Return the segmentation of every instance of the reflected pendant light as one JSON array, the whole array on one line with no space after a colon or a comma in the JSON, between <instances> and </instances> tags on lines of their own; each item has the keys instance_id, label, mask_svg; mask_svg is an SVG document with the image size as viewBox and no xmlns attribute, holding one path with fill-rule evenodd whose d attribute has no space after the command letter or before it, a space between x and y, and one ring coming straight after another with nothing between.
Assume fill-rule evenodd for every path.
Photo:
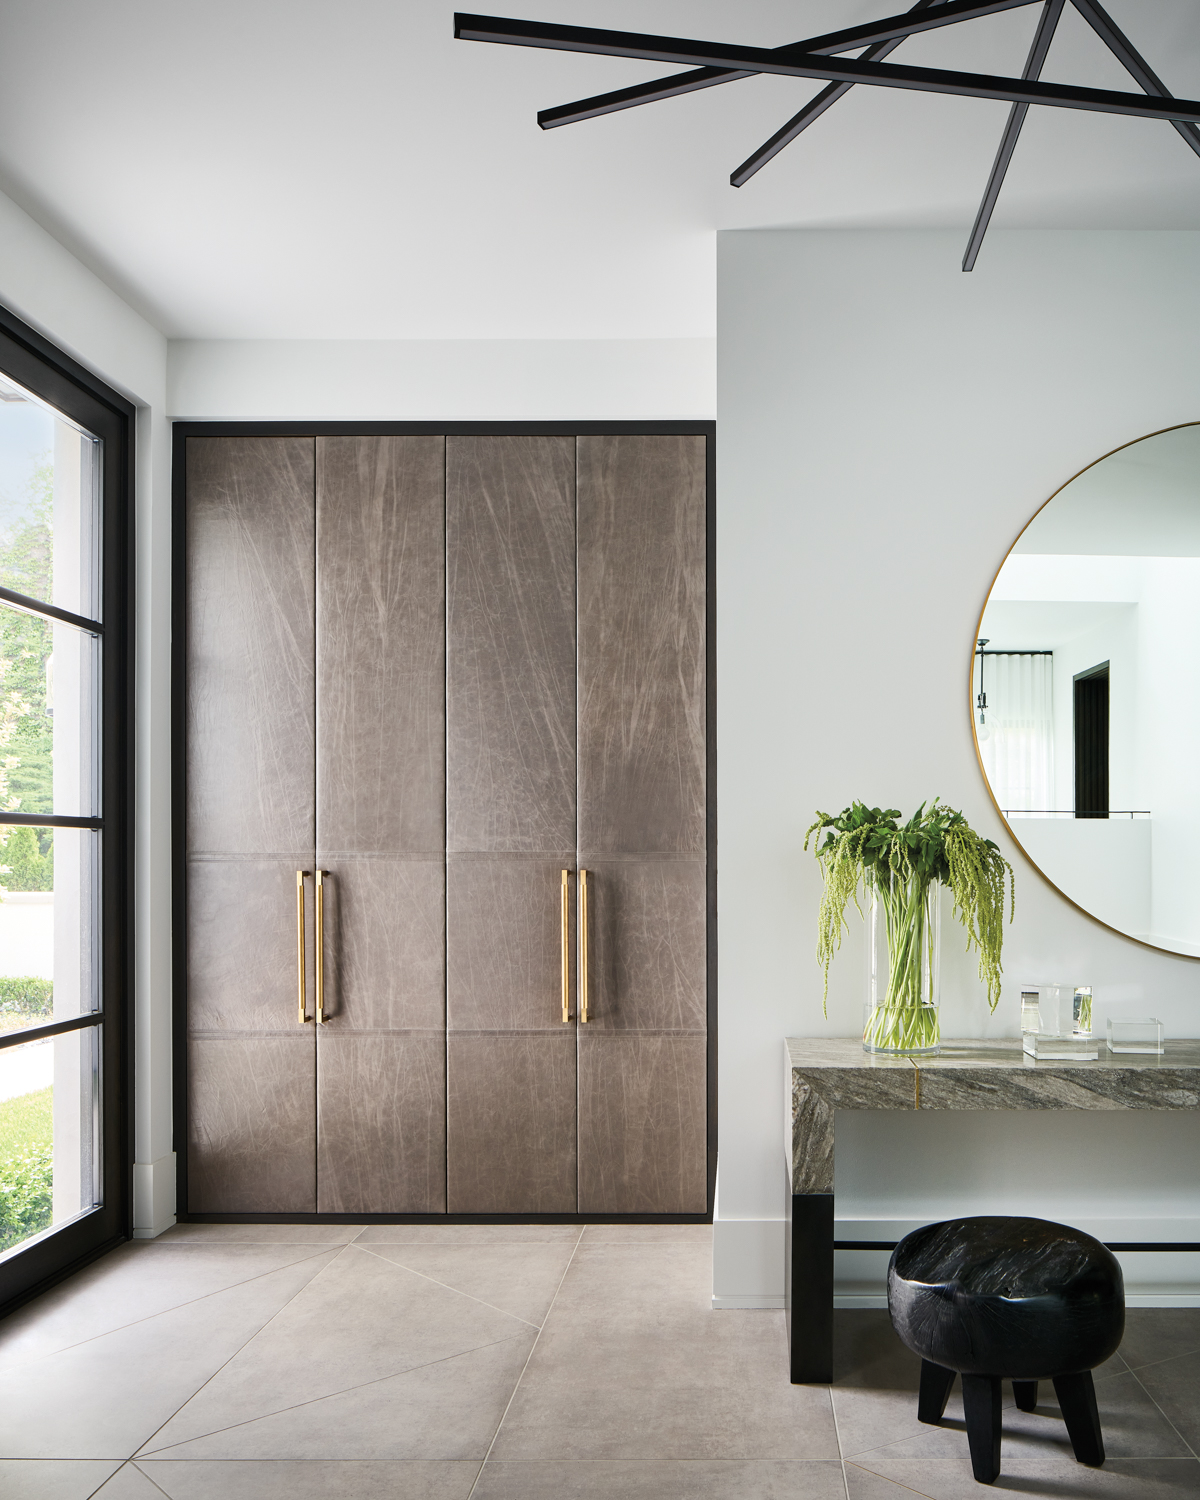
<instances>
[{"instance_id":1,"label":"reflected pendant light","mask_svg":"<svg viewBox=\"0 0 1200 1500\"><path fill-rule=\"evenodd\" d=\"M989 741L993 732L992 725L987 721L986 712L988 707L986 693L984 689L984 672L985 648L990 638L978 638L977 646L979 658L979 691L976 698L976 705L978 712L977 738L981 743Z\"/></svg>"},{"instance_id":2,"label":"reflected pendant light","mask_svg":"<svg viewBox=\"0 0 1200 1500\"><path fill-rule=\"evenodd\" d=\"M761 74L827 82L826 86L730 175L731 185L740 187L857 83L1010 102L1010 112L962 263L964 272L973 269L1030 104L1164 120L1172 124L1195 153L1200 154L1200 102L1174 98L1097 0L1070 0L1145 94L1045 83L1040 75L1066 0L919 0L909 12L774 48L749 47L645 34L455 13L454 36L460 39L689 65L685 72L538 112L538 125L549 129ZM1040 2L1041 11L1021 78L882 63L908 36ZM859 57L847 58L841 54L861 49Z\"/></svg>"}]
</instances>

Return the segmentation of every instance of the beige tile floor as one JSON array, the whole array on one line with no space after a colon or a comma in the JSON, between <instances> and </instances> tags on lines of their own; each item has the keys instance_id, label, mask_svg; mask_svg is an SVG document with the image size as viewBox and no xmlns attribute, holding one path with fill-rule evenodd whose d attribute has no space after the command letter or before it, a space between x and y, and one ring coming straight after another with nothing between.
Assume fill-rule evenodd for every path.
<instances>
[{"instance_id":1,"label":"beige tile floor","mask_svg":"<svg viewBox=\"0 0 1200 1500\"><path fill-rule=\"evenodd\" d=\"M916 1423L916 1361L896 1342L883 1312L838 1313L835 1385L797 1388L788 1384L782 1313L711 1311L711 1230L704 1227L438 1227L180 1226L155 1242L128 1244L0 1324L0 1496L12 1500L326 1500L592 1500L784 1500L956 1500L981 1493L971 1478L959 1401L954 1397L941 1430ZM1048 1387L1036 1414L1005 1410L1004 1469L996 1487L1029 1496L1172 1500L1200 1494L1200 1310L1131 1313L1126 1343L1096 1380L1110 1461L1098 1472L1074 1464Z\"/></svg>"}]
</instances>

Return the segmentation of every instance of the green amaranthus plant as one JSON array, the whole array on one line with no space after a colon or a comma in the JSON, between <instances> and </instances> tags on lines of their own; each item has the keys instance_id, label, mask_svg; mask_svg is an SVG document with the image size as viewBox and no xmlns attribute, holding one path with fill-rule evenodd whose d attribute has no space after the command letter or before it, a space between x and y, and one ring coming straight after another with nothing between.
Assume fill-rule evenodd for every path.
<instances>
[{"instance_id":1,"label":"green amaranthus plant","mask_svg":"<svg viewBox=\"0 0 1200 1500\"><path fill-rule=\"evenodd\" d=\"M804 838L806 851L814 833L819 836L813 850L821 868L824 886L819 915L817 957L824 970L826 1006L829 968L846 926L845 909L852 899L860 913L859 888L873 890L884 913L890 958L886 996L871 1018L864 1039L873 1049L920 1050L937 1042L937 1013L921 1002L921 962L934 938L928 916L930 887L939 881L952 889L955 914L967 931L967 946L980 953L979 970L993 1012L999 1000L1006 882L1010 922L1016 907L1012 868L995 843L973 832L963 815L933 799L901 826L899 810L870 808L857 801L836 816L820 812Z\"/></svg>"}]
</instances>

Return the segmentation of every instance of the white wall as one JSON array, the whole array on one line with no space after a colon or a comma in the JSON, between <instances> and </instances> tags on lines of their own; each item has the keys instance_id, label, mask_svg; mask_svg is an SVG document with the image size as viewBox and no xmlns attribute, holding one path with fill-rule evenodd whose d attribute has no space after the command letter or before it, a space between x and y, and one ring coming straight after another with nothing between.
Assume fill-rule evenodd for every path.
<instances>
[{"instance_id":1,"label":"white wall","mask_svg":"<svg viewBox=\"0 0 1200 1500\"><path fill-rule=\"evenodd\" d=\"M170 638L170 502L169 431L166 420L166 339L7 198L0 194L0 302L132 401L137 406L136 507L137 546L136 607L137 779L136 783L135 1108L134 1222L137 1235L153 1236L174 1221L171 1089Z\"/></svg>"},{"instance_id":2,"label":"white wall","mask_svg":"<svg viewBox=\"0 0 1200 1500\"><path fill-rule=\"evenodd\" d=\"M1151 869L1153 826L1151 819L1137 818L1086 819L1021 817L1013 820L1012 833L1026 855L1052 883L1080 907L1120 931L1149 941L1151 926ZM1106 1016L1096 1014L1097 1031L1104 1033ZM1071 983L1087 983L1086 975L1072 975ZM1043 980L1058 982L1047 974Z\"/></svg>"},{"instance_id":3,"label":"white wall","mask_svg":"<svg viewBox=\"0 0 1200 1500\"><path fill-rule=\"evenodd\" d=\"M937 793L1003 846L1017 867L1017 918L1005 941L1007 975L1088 976L1099 1004L1162 1016L1170 1036L1200 1036L1200 965L1149 950L1099 927L1060 899L1020 856L986 795L970 736L969 687L976 624L991 580L1020 528L1057 487L1102 453L1137 435L1200 417L1200 235L1184 232L992 232L974 274L956 271L960 234L929 231L750 231L721 234L718 249L718 737L720 848L720 1191L713 1294L730 1305L770 1304L782 1294L781 1037L856 1034L862 1021L862 930L856 919L833 969L827 1020L813 951L820 875L801 843L814 807L835 811L856 797L909 810ZM1196 1118L1162 1119L1138 1150L1144 1123L1025 1115L901 1116L846 1116L839 1127L838 1213L861 1228L1018 1203L1027 1211L1093 1223L1151 1215L1163 1237L1200 1238ZM946 1035L1016 1035L1019 1001L1011 984L997 1015L989 1018L972 961L949 939L943 957L943 1022ZM1196 1258L1168 1257L1154 1264L1179 1298L1200 1293Z\"/></svg>"},{"instance_id":4,"label":"white wall","mask_svg":"<svg viewBox=\"0 0 1200 1500\"><path fill-rule=\"evenodd\" d=\"M284 341L178 341L170 344L167 406L173 418L206 419L589 420L711 419L715 410L715 341L708 339L612 340Z\"/></svg>"}]
</instances>

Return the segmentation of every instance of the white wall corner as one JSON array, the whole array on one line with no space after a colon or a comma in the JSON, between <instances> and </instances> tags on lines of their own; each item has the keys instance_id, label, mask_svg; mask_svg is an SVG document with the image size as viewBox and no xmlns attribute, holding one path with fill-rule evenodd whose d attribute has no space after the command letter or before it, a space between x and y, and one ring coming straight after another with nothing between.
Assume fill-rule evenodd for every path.
<instances>
[{"instance_id":1,"label":"white wall corner","mask_svg":"<svg viewBox=\"0 0 1200 1500\"><path fill-rule=\"evenodd\" d=\"M784 1304L785 1221L781 1219L715 1219L713 1227L713 1288L712 1305L714 1309L782 1308Z\"/></svg>"},{"instance_id":2,"label":"white wall corner","mask_svg":"<svg viewBox=\"0 0 1200 1500\"><path fill-rule=\"evenodd\" d=\"M134 1164L133 1177L134 1239L153 1239L175 1224L176 1198L176 1155L172 1152L152 1162Z\"/></svg>"}]
</instances>

